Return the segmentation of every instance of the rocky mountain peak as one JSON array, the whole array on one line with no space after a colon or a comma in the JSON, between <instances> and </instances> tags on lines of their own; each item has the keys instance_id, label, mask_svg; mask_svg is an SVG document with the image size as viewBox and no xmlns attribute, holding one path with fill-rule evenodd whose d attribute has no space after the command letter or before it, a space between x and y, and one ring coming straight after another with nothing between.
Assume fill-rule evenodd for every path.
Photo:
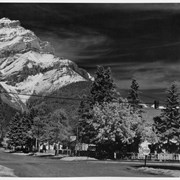
<instances>
[{"instance_id":1,"label":"rocky mountain peak","mask_svg":"<svg viewBox=\"0 0 180 180\"><path fill-rule=\"evenodd\" d=\"M0 57L5 57L9 54L13 54L22 52L26 52L30 50L38 51L39 52L54 53L54 49L53 48L49 42L44 42L39 39L32 31L24 29L24 28L20 26L20 22L18 20L14 20L12 21L6 18L2 18L1 20L0 18Z\"/></svg>"},{"instance_id":2,"label":"rocky mountain peak","mask_svg":"<svg viewBox=\"0 0 180 180\"><path fill-rule=\"evenodd\" d=\"M38 94L47 95L51 94L61 88L72 83L82 81L89 81L93 78L84 70L78 67L75 63L70 60L57 57L54 54L54 49L50 43L42 41L31 31L24 28L20 26L20 22L17 20L11 20L7 18L2 18L0 21L0 88L1 92L5 92L9 93L8 96L2 93L1 94L1 99L8 104L14 108L23 110L26 106L26 104L30 96L25 96L21 94Z\"/></svg>"},{"instance_id":3,"label":"rocky mountain peak","mask_svg":"<svg viewBox=\"0 0 180 180\"><path fill-rule=\"evenodd\" d=\"M20 21L18 20L12 20L11 22L11 20L7 18L4 18L0 19L0 28L4 27L8 28L6 27L11 28L13 28L19 26L20 26Z\"/></svg>"}]
</instances>

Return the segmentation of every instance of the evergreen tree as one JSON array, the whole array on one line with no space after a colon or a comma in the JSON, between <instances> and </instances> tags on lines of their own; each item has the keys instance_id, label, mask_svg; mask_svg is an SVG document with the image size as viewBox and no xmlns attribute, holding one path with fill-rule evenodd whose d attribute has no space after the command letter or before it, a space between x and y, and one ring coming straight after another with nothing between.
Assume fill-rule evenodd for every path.
<instances>
[{"instance_id":1,"label":"evergreen tree","mask_svg":"<svg viewBox=\"0 0 180 180\"><path fill-rule=\"evenodd\" d=\"M2 141L5 135L6 123L6 122L5 118L1 112L0 113L0 140Z\"/></svg>"},{"instance_id":2,"label":"evergreen tree","mask_svg":"<svg viewBox=\"0 0 180 180\"><path fill-rule=\"evenodd\" d=\"M128 99L131 104L131 106L132 106L134 111L138 109L138 104L140 103L139 94L138 90L139 92L139 86L136 80L134 79L132 80L131 89L129 93L128 98Z\"/></svg>"},{"instance_id":3,"label":"evergreen tree","mask_svg":"<svg viewBox=\"0 0 180 180\"><path fill-rule=\"evenodd\" d=\"M119 96L115 88L115 85L111 76L111 72L110 68L104 69L104 67L102 66L98 66L97 69L95 79L91 87L91 89L89 95L84 97L81 103L78 111L79 117L78 129L79 134L77 134L82 142L91 143L91 142L93 138L96 134L97 133L94 129L92 125L92 121L93 113L92 115L93 107L96 103L101 104L105 102L109 103L113 101L117 101Z\"/></svg>"},{"instance_id":4,"label":"evergreen tree","mask_svg":"<svg viewBox=\"0 0 180 180\"><path fill-rule=\"evenodd\" d=\"M164 148L169 152L175 152L180 151L179 147L180 139L180 119L179 104L179 100L176 84L175 86L174 82L168 90L167 93L166 107L162 112L161 116L159 117L154 118L154 124L155 130L159 137L159 142L160 144L164 144Z\"/></svg>"},{"instance_id":5,"label":"evergreen tree","mask_svg":"<svg viewBox=\"0 0 180 180\"><path fill-rule=\"evenodd\" d=\"M28 151L32 151L33 145L35 144L35 140L33 136L32 135L33 118L32 120L31 115L28 113L24 113L22 119L21 117L21 122L24 130L23 135L25 139L25 145Z\"/></svg>"},{"instance_id":6,"label":"evergreen tree","mask_svg":"<svg viewBox=\"0 0 180 180\"><path fill-rule=\"evenodd\" d=\"M91 101L86 97L88 99L83 99L85 100L81 101L78 113L79 117L79 122L78 122L76 135L78 136L78 141L86 143L92 143L92 139L93 139L97 132L95 131L93 126L92 125L93 113L92 108L90 104Z\"/></svg>"},{"instance_id":7,"label":"evergreen tree","mask_svg":"<svg viewBox=\"0 0 180 180\"><path fill-rule=\"evenodd\" d=\"M33 121L31 118L30 113L26 113L26 112L22 114L18 113L16 113L16 114L11 120L9 124L8 133L7 131L7 136L9 140L9 144L15 147L19 146L23 147L24 150L31 151L34 144L34 138L32 134L32 129Z\"/></svg>"},{"instance_id":8,"label":"evergreen tree","mask_svg":"<svg viewBox=\"0 0 180 180\"><path fill-rule=\"evenodd\" d=\"M130 145L129 146L130 151L137 152L138 152L139 144L143 141L149 139L147 135L148 134L146 128L149 130L149 127L146 127L146 120L142 118L144 117L142 116L143 110L140 108L139 103L141 102L139 96L139 85L135 79L132 80L131 88L129 92L129 94L127 98L131 108L130 110L132 114L137 113L139 117L141 120L138 125L137 131L136 132L136 136L135 136L132 144ZM150 132L149 132L150 134L152 133Z\"/></svg>"},{"instance_id":9,"label":"evergreen tree","mask_svg":"<svg viewBox=\"0 0 180 180\"><path fill-rule=\"evenodd\" d=\"M6 103L3 102L1 98L0 99L0 140L2 141L6 134L8 130L8 125L11 118L14 117L14 116L16 112L13 108L9 107Z\"/></svg>"},{"instance_id":10,"label":"evergreen tree","mask_svg":"<svg viewBox=\"0 0 180 180\"><path fill-rule=\"evenodd\" d=\"M95 79L92 85L91 89L90 93L91 92L90 96L93 104L97 103L98 102L100 104L104 102L109 102L117 100L117 99L119 95L116 90L115 87L115 85L112 78L111 74L111 70L110 68L104 69L104 67L102 66L98 66L97 69Z\"/></svg>"},{"instance_id":11,"label":"evergreen tree","mask_svg":"<svg viewBox=\"0 0 180 180\"><path fill-rule=\"evenodd\" d=\"M9 140L9 144L15 147L16 148L17 146L21 146L21 147L27 144L26 143L27 138L25 134L26 134L27 130L25 126L24 125L24 117L21 116L20 113L16 113L16 114L12 119L10 122L9 126L9 130L7 134L7 136Z\"/></svg>"}]
</instances>

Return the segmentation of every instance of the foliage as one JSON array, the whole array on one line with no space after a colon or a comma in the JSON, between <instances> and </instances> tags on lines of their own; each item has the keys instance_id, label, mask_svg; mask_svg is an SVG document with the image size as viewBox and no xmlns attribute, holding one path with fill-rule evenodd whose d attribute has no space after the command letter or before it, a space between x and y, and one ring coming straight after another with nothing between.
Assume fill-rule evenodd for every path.
<instances>
[{"instance_id":1,"label":"foliage","mask_svg":"<svg viewBox=\"0 0 180 180\"><path fill-rule=\"evenodd\" d=\"M27 121L26 116L26 114L24 114L16 113L16 114L12 120L10 122L9 126L9 130L7 134L7 136L9 140L9 144L15 147L20 146L28 146L29 141L30 137L28 132L29 132L31 125L29 121Z\"/></svg>"},{"instance_id":2,"label":"foliage","mask_svg":"<svg viewBox=\"0 0 180 180\"><path fill-rule=\"evenodd\" d=\"M180 141L180 122L179 103L179 99L176 85L173 83L167 92L166 109L162 110L162 112L161 116L157 117L154 118L154 125L155 131L157 134L159 138L159 142L161 145L165 144L165 149L169 152L176 151L174 152L180 151L179 147ZM173 147L175 143L176 144L176 149L172 149L172 145Z\"/></svg>"},{"instance_id":3,"label":"foliage","mask_svg":"<svg viewBox=\"0 0 180 180\"><path fill-rule=\"evenodd\" d=\"M93 138L97 132L94 129L92 125L93 113L92 107L91 106L90 99L87 98L89 97L85 97L83 101L81 101L80 106L78 111L79 115L78 130L77 135L79 138L79 140L80 142L89 143L87 144L91 143L91 142Z\"/></svg>"},{"instance_id":4,"label":"foliage","mask_svg":"<svg viewBox=\"0 0 180 180\"><path fill-rule=\"evenodd\" d=\"M128 104L126 100L122 103L114 102L109 103L105 102L102 104L98 104L94 105L91 116L88 120L84 121L86 126L85 125L86 129L83 132L84 137L88 138L89 136L89 141L86 141L86 143L91 143L96 144L97 148L98 151L102 153L107 152L108 154L112 154L115 151L127 152L127 148L131 147L133 143L137 143L135 138L141 137L141 139L145 132L143 132L143 123L142 119L137 112L131 113L131 108ZM133 149L134 153L135 149ZM138 143L137 146L138 148Z\"/></svg>"},{"instance_id":5,"label":"foliage","mask_svg":"<svg viewBox=\"0 0 180 180\"><path fill-rule=\"evenodd\" d=\"M146 119L142 119L141 123L139 124L138 133L140 138L140 142L143 142L147 140L148 142L154 144L158 142L158 138L156 134L153 130L152 123L150 122Z\"/></svg>"},{"instance_id":6,"label":"foliage","mask_svg":"<svg viewBox=\"0 0 180 180\"><path fill-rule=\"evenodd\" d=\"M29 101L28 100L28 105L29 109L31 109L39 105L43 102L48 106L49 112L47 113L53 113L55 110L59 109L63 109L65 110L69 121L69 125L72 129L75 132L78 120L78 109L80 102L81 101L75 100L56 98L47 98L45 95L44 98L31 97ZM91 86L91 82L89 82L83 81L85 82L80 82L72 83L66 86L62 87L60 91L59 90L47 96L58 97L62 97L75 98L77 99L82 98L83 93L84 94L88 94L89 92L89 87Z\"/></svg>"},{"instance_id":7,"label":"foliage","mask_svg":"<svg viewBox=\"0 0 180 180\"><path fill-rule=\"evenodd\" d=\"M142 120L138 113L131 113L131 109L127 102L121 103L113 102L109 103L105 102L103 103L94 105L93 109L89 117L89 119L86 118L89 116L85 116L86 121L83 121L84 125L83 127L81 126L83 125L79 126L82 128L85 128L81 132L82 140L88 139L90 141L86 141L86 143L92 143L96 144L98 148L104 151L114 152L116 150L120 150L120 151L129 144L133 143L134 140L139 134L142 135L141 126L142 128Z\"/></svg>"},{"instance_id":8,"label":"foliage","mask_svg":"<svg viewBox=\"0 0 180 180\"><path fill-rule=\"evenodd\" d=\"M5 135L6 125L6 121L2 113L0 111L0 138L2 141Z\"/></svg>"},{"instance_id":9,"label":"foliage","mask_svg":"<svg viewBox=\"0 0 180 180\"><path fill-rule=\"evenodd\" d=\"M48 120L49 114L48 116L49 110L49 108L47 104L43 102L42 103L37 105L30 109L29 115L31 120L32 120L31 132L32 138L36 138L37 140L41 142L46 141L45 137L46 133L45 129L47 122L48 124Z\"/></svg>"},{"instance_id":10,"label":"foliage","mask_svg":"<svg viewBox=\"0 0 180 180\"><path fill-rule=\"evenodd\" d=\"M114 101L118 101L119 95L115 89L115 85L111 76L111 72L110 68L104 69L104 67L98 65L97 69L95 79L91 86L90 93L87 95L83 97L83 99L80 104L78 112L79 120L78 126L79 134L77 134L81 142L90 143L92 142L94 137L96 136L97 132L94 128L92 124L93 116L94 116L93 107L97 104L102 104L105 102L109 103Z\"/></svg>"},{"instance_id":11,"label":"foliage","mask_svg":"<svg viewBox=\"0 0 180 180\"><path fill-rule=\"evenodd\" d=\"M14 118L13 117L9 124L9 130L7 134L7 136L9 140L9 142L8 140L9 144L15 146L15 147L23 144L22 142L18 142L22 140L18 138L21 138L18 136L22 134L22 132L19 126L20 126L20 115L21 114L17 113Z\"/></svg>"},{"instance_id":12,"label":"foliage","mask_svg":"<svg viewBox=\"0 0 180 180\"><path fill-rule=\"evenodd\" d=\"M139 126L135 128L137 129L136 135L134 139L134 142L129 147L130 151L137 152L138 152L139 144L144 141L147 140L148 140L148 142L156 141L156 137L154 131L153 133L152 128L148 121L146 117L143 116L145 113L143 109L141 108L139 104L141 101L139 97L139 85L135 79L132 80L131 88L129 92L129 94L127 98L131 108L130 110L132 114L136 113L139 117L141 120L137 126Z\"/></svg>"},{"instance_id":13,"label":"foliage","mask_svg":"<svg viewBox=\"0 0 180 180\"><path fill-rule=\"evenodd\" d=\"M84 98L80 105L79 110L79 134L81 142L89 143L93 143L107 151L113 151L116 149L122 150L123 148L127 148L126 146L135 142L135 143L138 148L138 144L145 139L149 139L155 135L152 132L152 131L142 118L141 113L138 105L140 101L138 95L138 90L139 86L135 80L133 80L131 88L132 90L130 93L130 99L133 104L133 111L127 100L123 100L116 91L115 86L111 77L110 69L105 70L103 67L98 67L97 70L95 80L92 85L89 95Z\"/></svg>"},{"instance_id":14,"label":"foliage","mask_svg":"<svg viewBox=\"0 0 180 180\"><path fill-rule=\"evenodd\" d=\"M4 138L8 130L8 126L9 122L14 116L16 112L16 110L9 106L1 100L1 97L0 100L0 127L1 141Z\"/></svg>"},{"instance_id":15,"label":"foliage","mask_svg":"<svg viewBox=\"0 0 180 180\"><path fill-rule=\"evenodd\" d=\"M70 134L70 130L71 130L69 126L68 118L64 110L60 109L59 109L50 114L49 120L45 127L46 135L45 133L46 139L50 142L61 142L68 141L69 139Z\"/></svg>"},{"instance_id":16,"label":"foliage","mask_svg":"<svg viewBox=\"0 0 180 180\"><path fill-rule=\"evenodd\" d=\"M95 79L92 85L90 92L91 93L90 95L92 103L93 104L97 103L98 102L99 104L105 102L109 102L117 100L117 99L119 95L116 90L115 87L115 85L111 76L111 70L110 68L104 69L104 67L102 66L98 66L97 69Z\"/></svg>"},{"instance_id":17,"label":"foliage","mask_svg":"<svg viewBox=\"0 0 180 180\"><path fill-rule=\"evenodd\" d=\"M30 109L29 113L21 114L17 113L10 123L9 132L8 131L9 144L15 146L15 147L20 146L25 146L31 149L35 142L35 139L37 139L38 147L37 147L39 150L39 146L41 142L45 142L49 141L51 143L59 141L63 142L64 141L68 141L71 131L69 124L68 118L65 112L61 109L57 110L50 114L49 107L45 102L42 103Z\"/></svg>"},{"instance_id":18,"label":"foliage","mask_svg":"<svg viewBox=\"0 0 180 180\"><path fill-rule=\"evenodd\" d=\"M29 101L28 102L28 106L30 110L30 113L31 119L34 119L34 123L32 127L31 134L33 138L38 138L40 139L38 140L43 142L49 140L54 141L51 139L56 139L54 134L52 137L48 137L49 132L51 128L55 130L55 125L54 123L54 127L50 121L54 121L52 117L53 114L61 110L63 114L65 114L67 121L68 125L67 129L65 125L63 125L64 129L60 133L63 137L63 138L59 136L59 140L62 141L66 141L69 135L68 134L76 133L76 126L78 121L77 114L78 107L80 103L81 102L73 100L65 99L66 100L59 98L46 98L46 96L43 98L39 98L31 97ZM62 88L61 87L61 91L57 91L50 95L48 96L57 97L80 98L81 98L82 94L88 94L89 88L91 84L91 82L76 82L78 83L73 83ZM53 127L49 127L47 126L53 126ZM39 125L39 129L38 131L38 127Z\"/></svg>"},{"instance_id":19,"label":"foliage","mask_svg":"<svg viewBox=\"0 0 180 180\"><path fill-rule=\"evenodd\" d=\"M44 129L46 125L46 123L47 122L43 121L42 117L38 116L37 116L33 118L33 123L31 129L31 133L30 131L32 138L38 139L37 140L40 142L42 142L46 140L44 137L46 133L45 129Z\"/></svg>"},{"instance_id":20,"label":"foliage","mask_svg":"<svg viewBox=\"0 0 180 180\"><path fill-rule=\"evenodd\" d=\"M126 105L121 103L122 104L116 103L105 103L101 105L97 104L93 109L94 114L93 121L93 125L94 129L98 132L96 137L94 138L94 142L99 143L104 143L105 141L127 143L131 143L136 135L137 127L141 120L137 113L131 114L130 111L129 106Z\"/></svg>"},{"instance_id":21,"label":"foliage","mask_svg":"<svg viewBox=\"0 0 180 180\"><path fill-rule=\"evenodd\" d=\"M139 86L136 80L134 79L132 80L131 89L129 93L128 98L128 99L131 104L131 106L132 106L134 111L138 109L138 104L140 103L139 94L138 95L139 91L138 93L139 89Z\"/></svg>"},{"instance_id":22,"label":"foliage","mask_svg":"<svg viewBox=\"0 0 180 180\"><path fill-rule=\"evenodd\" d=\"M60 109L58 109L51 113L47 104L43 102L43 103L40 104L32 108L31 107L30 115L33 120L33 122L31 130L32 137L38 139L39 142L44 142L48 141L52 143L58 141L62 142L68 140L70 134L70 130L68 118L64 110Z\"/></svg>"}]
</instances>

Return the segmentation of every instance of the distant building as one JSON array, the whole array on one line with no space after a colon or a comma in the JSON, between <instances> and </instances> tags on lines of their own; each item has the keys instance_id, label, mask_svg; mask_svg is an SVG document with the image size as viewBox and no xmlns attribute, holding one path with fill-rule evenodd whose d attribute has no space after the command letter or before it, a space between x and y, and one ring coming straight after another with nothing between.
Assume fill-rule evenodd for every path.
<instances>
[{"instance_id":1,"label":"distant building","mask_svg":"<svg viewBox=\"0 0 180 180\"><path fill-rule=\"evenodd\" d=\"M139 104L140 108L148 108L148 106L146 104L142 103Z\"/></svg>"},{"instance_id":2,"label":"distant building","mask_svg":"<svg viewBox=\"0 0 180 180\"><path fill-rule=\"evenodd\" d=\"M156 109L167 109L163 106L160 106ZM152 106L151 104L151 108L155 108L155 107L154 103Z\"/></svg>"}]
</instances>

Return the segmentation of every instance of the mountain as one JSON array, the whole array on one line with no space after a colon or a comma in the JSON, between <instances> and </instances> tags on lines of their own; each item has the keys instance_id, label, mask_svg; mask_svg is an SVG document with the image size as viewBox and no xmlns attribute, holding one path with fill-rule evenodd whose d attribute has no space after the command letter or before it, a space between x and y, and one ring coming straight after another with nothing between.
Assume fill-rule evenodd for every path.
<instances>
[{"instance_id":1,"label":"mountain","mask_svg":"<svg viewBox=\"0 0 180 180\"><path fill-rule=\"evenodd\" d=\"M80 68L73 62L71 60L60 58L54 55L54 49L50 43L42 41L31 31L23 28L18 20L11 20L7 18L2 18L0 21L0 88L1 94L0 94L2 101L6 103L10 106L18 110L23 111L27 109L27 102L31 99L33 95L48 96L53 94L58 91L62 88L71 84L82 82L91 82L93 79L88 72Z\"/></svg>"}]
</instances>

